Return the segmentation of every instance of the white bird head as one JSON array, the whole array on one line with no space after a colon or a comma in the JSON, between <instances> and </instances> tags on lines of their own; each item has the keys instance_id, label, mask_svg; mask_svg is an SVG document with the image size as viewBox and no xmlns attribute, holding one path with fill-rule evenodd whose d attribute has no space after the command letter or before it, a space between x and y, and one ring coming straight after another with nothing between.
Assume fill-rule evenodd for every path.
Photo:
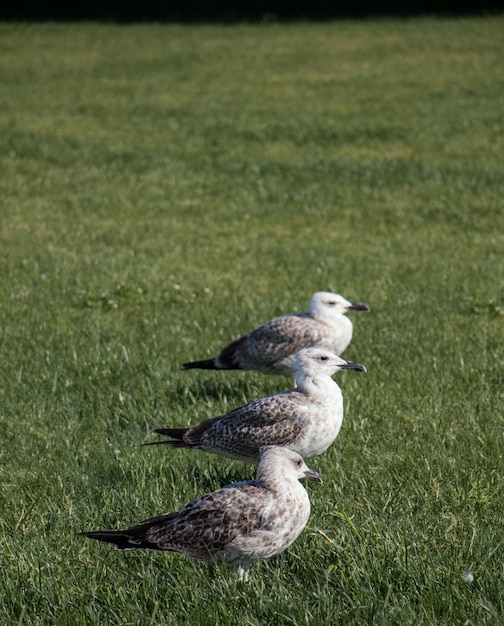
<instances>
[{"instance_id":1,"label":"white bird head","mask_svg":"<svg viewBox=\"0 0 504 626\"><path fill-rule=\"evenodd\" d=\"M366 372L365 366L357 362L345 360L328 350L320 348L311 347L300 350L296 355L294 367L295 375L294 377L297 381L297 376L315 378L326 376L330 376L341 370L346 369Z\"/></svg>"},{"instance_id":2,"label":"white bird head","mask_svg":"<svg viewBox=\"0 0 504 626\"><path fill-rule=\"evenodd\" d=\"M332 292L316 292L311 299L308 308L308 314L315 319L334 319L335 317L344 315L349 311L354 310L369 311L370 309L366 304L358 302L350 302L340 295Z\"/></svg>"},{"instance_id":3,"label":"white bird head","mask_svg":"<svg viewBox=\"0 0 504 626\"><path fill-rule=\"evenodd\" d=\"M266 446L261 449L261 457L257 472L257 480L263 483L275 481L278 479L282 482L304 478L315 482L322 483L322 477L315 471L310 469L299 454L287 448L278 446Z\"/></svg>"}]
</instances>

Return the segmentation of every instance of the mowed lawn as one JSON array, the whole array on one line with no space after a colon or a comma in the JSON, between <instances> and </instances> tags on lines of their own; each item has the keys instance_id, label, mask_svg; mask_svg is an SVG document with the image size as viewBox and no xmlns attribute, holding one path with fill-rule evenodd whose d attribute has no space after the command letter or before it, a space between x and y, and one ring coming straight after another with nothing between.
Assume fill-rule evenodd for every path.
<instances>
[{"instance_id":1,"label":"mowed lawn","mask_svg":"<svg viewBox=\"0 0 504 626\"><path fill-rule=\"evenodd\" d=\"M212 625L494 625L504 623L504 144L503 17L245 25L0 24L0 497L0 624ZM370 305L371 313L351 313L355 337L343 356L366 364L367 373L343 372L335 376L345 397L345 419L338 439L325 454L307 462L325 478L322 485L307 484L313 511L306 530L283 555L253 566L249 585L239 584L224 567L211 568L174 553L122 552L75 535L80 531L124 526L176 508L219 486L254 476L255 467L198 452L139 447L155 438L154 427L185 426L290 386L289 379L248 372L181 371L181 362L214 356L224 344L280 313L305 310L312 293L329 289Z\"/></svg>"}]
</instances>

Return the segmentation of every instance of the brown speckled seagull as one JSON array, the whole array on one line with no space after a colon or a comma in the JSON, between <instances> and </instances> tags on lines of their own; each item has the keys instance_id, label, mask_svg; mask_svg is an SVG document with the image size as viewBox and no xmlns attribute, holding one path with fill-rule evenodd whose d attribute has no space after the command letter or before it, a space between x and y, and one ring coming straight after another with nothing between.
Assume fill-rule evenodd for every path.
<instances>
[{"instance_id":1,"label":"brown speckled seagull","mask_svg":"<svg viewBox=\"0 0 504 626\"><path fill-rule=\"evenodd\" d=\"M330 376L341 370L367 371L362 364L342 359L329 351L317 348L307 348L300 351L296 356L294 380L296 388L253 401L226 414L208 419L188 428L162 428L154 431L172 439L154 442L144 445L167 445L174 448L194 448L248 462L258 462L261 447L268 445L286 446L305 458L321 455L332 443L338 435L343 419L343 399L341 389Z\"/></svg>"},{"instance_id":2,"label":"brown speckled seagull","mask_svg":"<svg viewBox=\"0 0 504 626\"><path fill-rule=\"evenodd\" d=\"M224 562L235 570L241 580L248 580L248 569L255 561L272 557L282 552L292 544L306 526L310 513L310 503L307 492L297 480L304 477L316 482L322 482L320 475L307 467L299 455L285 448L269 447L263 452L255 479L226 486L202 497L178 511L148 519L137 525L125 529L78 533L89 538L111 543L119 550L146 548L176 552L207 562Z\"/></svg>"},{"instance_id":3,"label":"brown speckled seagull","mask_svg":"<svg viewBox=\"0 0 504 626\"><path fill-rule=\"evenodd\" d=\"M272 319L248 334L225 346L215 358L190 362L183 364L183 369L242 370L255 370L269 374L292 375L295 355L300 349L313 346L330 350L339 356L344 351L351 341L353 329L352 322L345 314L349 311L369 311L367 304L350 302L338 294L327 292L318 292L313 295L306 313L286 315Z\"/></svg>"}]
</instances>

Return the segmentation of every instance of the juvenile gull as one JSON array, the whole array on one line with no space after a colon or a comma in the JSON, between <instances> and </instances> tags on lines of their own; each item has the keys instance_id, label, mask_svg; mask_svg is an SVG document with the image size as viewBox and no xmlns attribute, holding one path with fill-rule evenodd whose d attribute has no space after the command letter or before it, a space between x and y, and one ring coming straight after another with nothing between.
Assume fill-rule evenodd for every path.
<instances>
[{"instance_id":1,"label":"juvenile gull","mask_svg":"<svg viewBox=\"0 0 504 626\"><path fill-rule=\"evenodd\" d=\"M307 312L298 314L290 314L272 319L248 334L239 338L223 348L217 357L183 364L183 369L221 369L256 370L264 373L292 375L294 356L300 349L313 346L327 349L339 355L344 351L351 341L353 328L352 323L345 314L351 310L369 311L369 307L362 303L352 303L338 294L327 292L317 292L312 297Z\"/></svg>"},{"instance_id":2,"label":"juvenile gull","mask_svg":"<svg viewBox=\"0 0 504 626\"><path fill-rule=\"evenodd\" d=\"M288 447L306 458L319 455L327 449L338 435L343 419L343 399L341 389L330 376L342 369L366 371L362 364L342 359L329 351L317 348L305 348L296 355L294 380L297 386L293 389L265 397L251 402L226 414L211 418L187 428L161 428L154 432L173 438L171 440L154 442L146 445L164 444L176 448L194 448L249 462L256 462L260 455L261 446L276 445Z\"/></svg>"},{"instance_id":3,"label":"juvenile gull","mask_svg":"<svg viewBox=\"0 0 504 626\"><path fill-rule=\"evenodd\" d=\"M271 447L263 451L255 479L229 485L204 496L175 512L148 519L132 527L116 530L98 531L79 533L91 539L113 543L118 550L145 548L178 552L205 562L222 561L233 568L242 580L248 580L248 570L254 561L271 557L280 553L293 543L307 523L310 512L309 496L298 480L304 477L316 482L322 482L320 475L307 467L299 455L285 448Z\"/></svg>"}]
</instances>

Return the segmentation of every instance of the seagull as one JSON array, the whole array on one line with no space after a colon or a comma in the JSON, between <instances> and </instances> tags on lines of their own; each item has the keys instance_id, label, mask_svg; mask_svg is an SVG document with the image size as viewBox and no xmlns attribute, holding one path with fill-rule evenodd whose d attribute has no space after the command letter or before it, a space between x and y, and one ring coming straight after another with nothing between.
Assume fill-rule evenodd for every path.
<instances>
[{"instance_id":1,"label":"seagull","mask_svg":"<svg viewBox=\"0 0 504 626\"><path fill-rule=\"evenodd\" d=\"M339 356L351 342L353 328L352 323L345 314L349 311L370 311L369 307L364 303L348 301L339 294L328 292L317 292L312 297L307 312L298 314L290 314L272 319L248 334L237 339L223 348L215 358L184 363L183 369L238 370L255 370L268 374L292 375L293 370L294 356L300 349L312 346L328 349Z\"/></svg>"},{"instance_id":2,"label":"seagull","mask_svg":"<svg viewBox=\"0 0 504 626\"><path fill-rule=\"evenodd\" d=\"M297 387L255 400L226 414L211 418L187 428L167 428L155 429L156 433L171 437L170 440L155 441L144 445L167 445L173 448L194 448L248 462L258 462L261 447L267 445L285 446L306 458L322 454L337 437L343 420L343 399L341 389L330 376L341 370L367 371L365 367L360 363L345 360L327 350L316 348L305 348L296 355L294 381Z\"/></svg>"},{"instance_id":3,"label":"seagull","mask_svg":"<svg viewBox=\"0 0 504 626\"><path fill-rule=\"evenodd\" d=\"M307 467L300 455L286 448L268 447L262 453L255 479L225 486L185 506L178 512L168 513L145 520L137 525L122 529L78 533L89 538L111 543L119 550L133 550L143 548L176 552L207 562L224 562L234 569L240 580L248 581L248 570L255 561L272 557L282 552L292 544L306 526L310 513L310 503L307 492L297 479L304 478L321 483L321 475Z\"/></svg>"}]
</instances>

